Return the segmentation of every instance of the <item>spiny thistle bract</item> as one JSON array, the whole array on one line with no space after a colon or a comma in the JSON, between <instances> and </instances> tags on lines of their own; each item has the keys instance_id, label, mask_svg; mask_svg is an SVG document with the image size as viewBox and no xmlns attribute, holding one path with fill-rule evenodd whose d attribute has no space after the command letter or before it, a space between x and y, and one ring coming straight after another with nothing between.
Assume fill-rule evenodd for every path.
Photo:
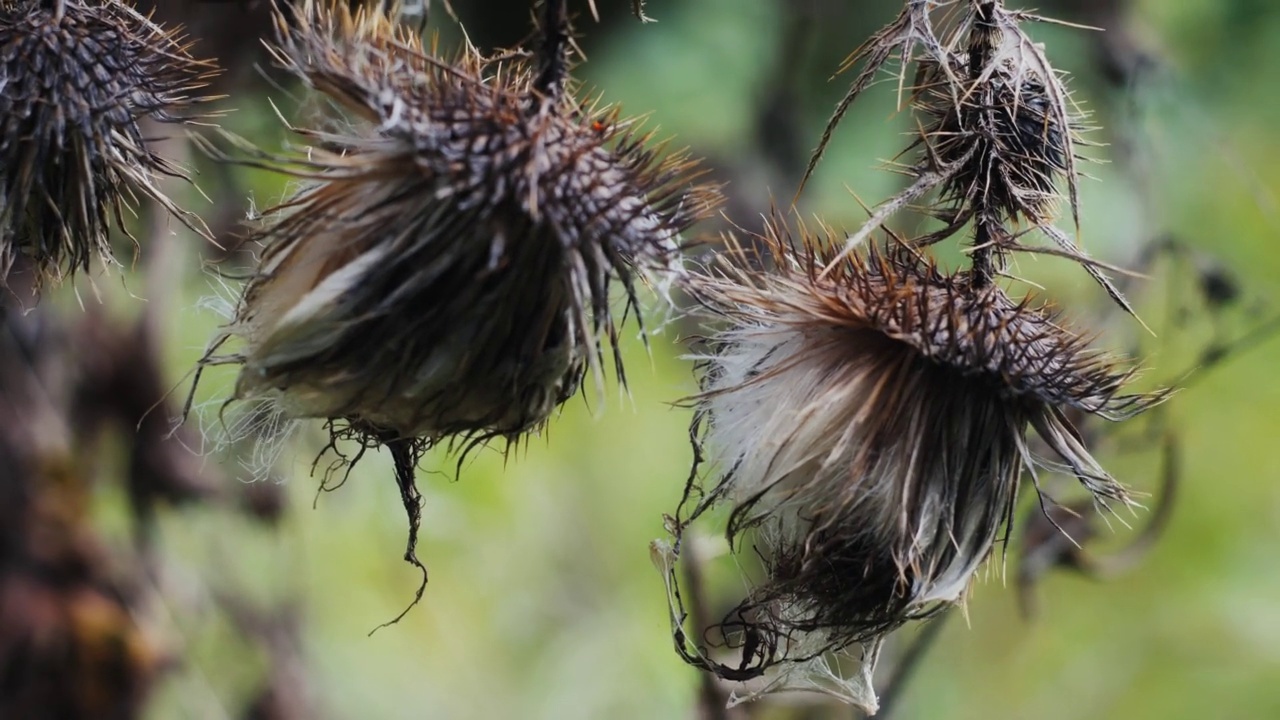
<instances>
[{"instance_id":1,"label":"spiny thistle bract","mask_svg":"<svg viewBox=\"0 0 1280 720\"><path fill-rule=\"evenodd\" d=\"M604 338L613 346L616 374L625 383L610 290L616 280L626 292L628 311L638 311L636 282L676 264L680 233L713 204L714 190L693 186L694 165L678 154L664 160L633 122L575 99L568 76L571 36L564 2L544 3L538 47L491 61L468 46L454 59L443 59L395 21L397 8L358 11L308 0L277 11L276 61L351 115L351 121L322 130L300 130L310 147L293 158L270 158L267 164L304 180L299 192L265 213L256 238L264 247L259 271L248 282L234 320L214 345L239 337L244 349L229 358L210 355L205 363L240 363L235 399L269 399L288 418L327 418L335 435L391 447L407 509L414 514L413 464L427 446L455 439L467 447L499 436L513 442L544 425L557 407L576 393L590 368L603 380Z\"/></svg>"},{"instance_id":2,"label":"spiny thistle bract","mask_svg":"<svg viewBox=\"0 0 1280 720\"><path fill-rule=\"evenodd\" d=\"M138 193L150 199L199 233L196 217L178 208L157 186L161 176L185 176L181 167L149 150L140 123L144 118L166 123L188 122L191 108L205 99L197 94L216 68L193 58L178 31L166 30L120 0L0 0L0 179L0 287L18 255L30 257L40 283L87 270L94 257L114 263L109 235L112 224L126 233L124 211L133 207Z\"/></svg>"},{"instance_id":3,"label":"spiny thistle bract","mask_svg":"<svg viewBox=\"0 0 1280 720\"><path fill-rule=\"evenodd\" d=\"M764 258L730 238L727 253L685 280L686 289L709 317L721 322L700 357L701 393L695 397L695 431L712 473L699 485L696 466L677 519L676 534L711 506L732 508L727 533L732 546L754 545L767 575L719 625L727 641L743 650L740 667L727 667L685 647L686 658L728 678L743 680L788 663L831 677L823 655L862 643L870 659L881 636L909 620L925 616L940 604L957 602L1010 520L1022 471L1044 467L1073 473L1101 505L1132 503L1130 496L1089 454L1063 411L1071 408L1113 420L1124 419L1162 400L1165 394L1131 395L1120 392L1133 371L1119 369L1040 305L1010 299L999 285L974 286L970 272L946 275L904 246L847 254L801 227L797 240L777 216L758 239ZM855 702L874 709L874 695L855 678L838 691ZM1033 458L1026 439L1031 427L1058 458Z\"/></svg>"}]
</instances>

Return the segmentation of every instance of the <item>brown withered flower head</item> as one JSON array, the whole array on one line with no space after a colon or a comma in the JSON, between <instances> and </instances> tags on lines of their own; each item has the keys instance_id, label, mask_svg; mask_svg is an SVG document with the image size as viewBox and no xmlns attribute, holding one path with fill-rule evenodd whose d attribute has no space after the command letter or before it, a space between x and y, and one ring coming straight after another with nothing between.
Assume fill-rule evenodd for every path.
<instances>
[{"instance_id":1,"label":"brown withered flower head","mask_svg":"<svg viewBox=\"0 0 1280 720\"><path fill-rule=\"evenodd\" d=\"M1133 315L1132 308L1107 275L1110 266L1090 258L1069 233L1056 226L1064 196L1074 223L1079 227L1078 164L1088 116L1071 97L1065 74L1051 66L1042 46L1032 40L1022 25L1030 22L1056 22L1028 12L1006 9L1003 0L907 0L899 16L851 54L841 69L860 68L843 100L836 108L811 159L805 180L812 174L846 112L888 66L898 63L898 85L908 96L916 125L914 139L896 168L911 180L903 190L877 206L866 222L845 240L845 252L853 252L894 216L908 208L923 208L943 225L911 240L918 247L929 246L968 230L976 282L983 284L1004 272L1009 253L1018 251L1064 257L1080 264L1122 308ZM1052 241L1050 246L1035 245L1027 240L1036 232Z\"/></svg>"},{"instance_id":2,"label":"brown withered flower head","mask_svg":"<svg viewBox=\"0 0 1280 720\"><path fill-rule=\"evenodd\" d=\"M283 164L278 157L267 163L304 180L299 192L265 213L256 238L263 246L260 269L248 283L226 337L244 341L239 353L205 360L241 364L235 399L269 399L288 418L327 418L336 434L392 448L407 508L416 504L411 471L423 448L446 440L470 447L491 438L517 439L543 425L559 405L576 393L590 369L602 381L605 339L613 347L616 373L625 382L617 345L618 321L610 294L615 283L625 291L627 312L637 311L637 282L676 263L680 233L710 207L715 192L691 186L693 165L679 155L664 159L630 120L577 99L569 75L572 37L564 1L543 2L534 48L490 59L469 48L446 60L395 21L399 9L357 10L307 0L277 13L276 61L348 114L343 123L301 132L309 147Z\"/></svg>"},{"instance_id":3,"label":"brown withered flower head","mask_svg":"<svg viewBox=\"0 0 1280 720\"><path fill-rule=\"evenodd\" d=\"M1058 183L1069 174L1068 154L1079 140L1071 134L1079 131L1075 114L1064 118L1055 109L1044 82L1036 74L1015 68L1011 60L991 68L992 77L981 85L981 95L956 98L948 78L965 72L974 52L953 54L950 74L933 63L921 63L921 91L917 96L917 109L932 120L918 139L918 145L928 145L921 159L920 172L932 172L945 179L941 184L942 206L952 211L947 218L952 224L968 222L981 213L992 216L987 222L1027 220L1032 223L1052 222L1059 199ZM1064 119L1073 125L1062 126Z\"/></svg>"},{"instance_id":4,"label":"brown withered flower head","mask_svg":"<svg viewBox=\"0 0 1280 720\"><path fill-rule=\"evenodd\" d=\"M701 481L696 465L674 526L677 538L689 522L713 506L729 507L728 539L739 552L759 554L766 574L718 627L725 641L742 652L741 665L727 666L679 642L687 659L726 678L746 680L781 666L785 670L770 688L803 686L812 673L834 680L823 655L835 651L864 653L851 659L873 665L879 638L905 622L962 599L971 579L1009 525L1022 473L1046 467L1075 475L1101 507L1129 505L1131 495L1093 459L1064 413L1071 408L1115 421L1160 402L1165 395L1121 394L1133 371L1119 369L1044 307L1012 299L996 283L974 287L972 272L947 275L903 245L848 254L802 228L795 235L775 216L752 252L730 238L727 253L686 281L688 292L718 325L700 356L701 393L695 397L695 434L711 470ZM844 681L839 693L871 710L876 705L866 674ZM1026 434L1033 428L1055 457L1033 457Z\"/></svg>"},{"instance_id":5,"label":"brown withered flower head","mask_svg":"<svg viewBox=\"0 0 1280 720\"><path fill-rule=\"evenodd\" d=\"M149 150L140 122L146 119L172 124L192 120L191 110L204 99L198 93L215 68L190 56L180 33L161 27L120 0L0 0L0 179L0 282L2 286L17 255L30 257L39 281L56 280L87 269L94 258L115 262L109 237L112 225L127 233L124 216L139 195L149 198L199 233L199 221L169 200L157 185L160 176L183 176L181 167Z\"/></svg>"}]
</instances>

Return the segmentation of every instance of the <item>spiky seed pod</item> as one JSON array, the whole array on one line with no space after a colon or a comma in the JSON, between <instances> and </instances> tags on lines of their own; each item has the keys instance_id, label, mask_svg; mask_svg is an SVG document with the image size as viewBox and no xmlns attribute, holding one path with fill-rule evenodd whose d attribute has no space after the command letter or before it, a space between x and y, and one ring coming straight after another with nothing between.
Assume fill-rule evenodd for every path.
<instances>
[{"instance_id":1,"label":"spiky seed pod","mask_svg":"<svg viewBox=\"0 0 1280 720\"><path fill-rule=\"evenodd\" d=\"M614 112L595 111L570 97L551 65L486 60L468 48L452 61L438 58L392 21L394 11L356 11L309 2L300 3L294 23L278 13L279 42L273 51L280 64L356 117L351 127L304 133L315 145L285 170L308 180L301 192L266 212L257 239L264 244L261 269L249 282L230 333L246 340L236 397L274 396L290 417L340 418L373 435L412 438L517 436L541 425L580 385L587 367L602 359L602 335L616 345L616 326L609 295L611 281L619 280L634 307L636 273L669 266L675 259L677 237L707 205L707 196L688 188L691 165L679 156L665 161Z\"/></svg>"},{"instance_id":2,"label":"spiky seed pod","mask_svg":"<svg viewBox=\"0 0 1280 720\"><path fill-rule=\"evenodd\" d=\"M118 0L5 0L0 3L0 170L0 286L18 253L32 258L39 280L56 280L87 268L95 257L114 262L108 231L113 224L126 233L124 214L138 194L149 198L200 233L195 217L177 207L158 187L159 176L183 176L182 168L149 150L139 123L145 118L168 123L185 122L192 107L204 99L196 94L216 68L191 56L179 32L167 30Z\"/></svg>"},{"instance_id":3,"label":"spiky seed pod","mask_svg":"<svg viewBox=\"0 0 1280 720\"><path fill-rule=\"evenodd\" d=\"M687 289L712 318L722 321L701 358L701 394L697 396L695 428L713 470L701 486L692 480L676 523L677 533L705 509L722 503L732 508L727 533L732 545L763 557L767 575L723 622L726 637L744 647L741 667L724 667L697 656L694 661L732 678L743 679L782 663L822 662L822 654L864 642L873 647L883 634L941 604L957 602L1011 518L1022 469L1062 468L1075 475L1101 505L1131 502L1126 490L1094 461L1063 412L1072 408L1113 420L1126 418L1162 400L1165 396L1120 394L1132 371L1120 370L1042 307L1010 299L998 285L974 286L968 273L947 276L906 249L863 252L837 260L829 240L803 231L795 238L778 217L758 240L764 259L732 240L723 262L687 278ZM1026 438L1033 427L1057 459L1033 458Z\"/></svg>"},{"instance_id":4,"label":"spiky seed pod","mask_svg":"<svg viewBox=\"0 0 1280 720\"><path fill-rule=\"evenodd\" d=\"M924 127L919 143L925 146L919 172L940 174L954 166L939 189L941 204L951 219L983 213L997 223L1025 221L1035 225L1054 221L1059 200L1058 183L1069 170L1067 155L1080 140L1078 133L1083 128L1079 115L1072 115L1066 128L1054 112L1044 81L1033 73L1020 72L1010 61L982 71L989 74L979 87L959 90L948 79L968 74L968 64L962 55L954 55L950 73L946 73L934 62L921 62L922 85L916 97L916 110L932 121Z\"/></svg>"},{"instance_id":5,"label":"spiky seed pod","mask_svg":"<svg viewBox=\"0 0 1280 720\"><path fill-rule=\"evenodd\" d=\"M1051 66L1042 48L1021 27L1029 21L1052 22L1027 12L1008 10L1002 0L965 0L956 3L927 0L908 0L898 17L863 44L846 61L842 70L862 65L855 79L833 114L811 159L803 180L809 179L849 107L895 57L900 62L900 88L910 86L920 132L906 153L920 147L920 158L900 168L913 182L875 208L868 220L844 241L844 254L854 252L897 213L922 206L943 221L944 226L910 239L918 247L945 241L971 228L972 264L976 284L990 283L1005 270L1008 252L1021 251L1061 256L1079 263L1123 309L1133 315L1133 309L1103 271L1111 267L1091 259L1069 234L1056 227L1060 195L1065 194L1074 223L1079 226L1077 151L1087 116L1073 101L1061 73ZM1024 222L1052 240L1056 247L1026 245ZM914 85L907 80L911 67L916 68Z\"/></svg>"},{"instance_id":6,"label":"spiky seed pod","mask_svg":"<svg viewBox=\"0 0 1280 720\"><path fill-rule=\"evenodd\" d=\"M937 178L940 205L954 228L973 219L986 236L1002 224L1025 221L1039 227L1053 222L1057 215L1059 179L1068 178L1073 213L1075 209L1075 146L1081 142L1084 114L1072 100L1060 73L1050 66L1041 49L1021 30L1020 22L1036 17L1008 11L999 0L972 0L944 44L947 49L919 60L913 105L923 121L917 144L925 147L914 174ZM982 237L978 242L999 242L999 238Z\"/></svg>"}]
</instances>

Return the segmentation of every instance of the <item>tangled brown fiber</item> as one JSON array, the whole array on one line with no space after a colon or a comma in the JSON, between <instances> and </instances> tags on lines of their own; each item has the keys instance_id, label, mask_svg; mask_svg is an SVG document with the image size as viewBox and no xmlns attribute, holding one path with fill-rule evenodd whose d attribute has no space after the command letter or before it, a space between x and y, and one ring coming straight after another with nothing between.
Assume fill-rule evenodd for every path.
<instances>
[{"instance_id":1,"label":"tangled brown fiber","mask_svg":"<svg viewBox=\"0 0 1280 720\"><path fill-rule=\"evenodd\" d=\"M1111 420L1122 420L1165 400L1167 393L1123 394L1134 372L1091 348L1088 339L1066 328L1050 310L1027 299L1014 302L998 284L977 284L972 272L945 274L906 244L846 254L830 233L812 234L802 225L794 235L777 215L751 246L728 237L726 252L684 283L706 318L717 322L700 355L701 393L693 398L695 443L709 470L695 466L674 524L677 547L685 527L714 506L730 508L727 534L732 547L758 555L766 575L715 628L725 644L742 652L739 665L726 665L684 642L681 621L676 642L686 659L729 679L748 680L781 665L820 665L813 673L827 673L824 655L860 646L872 659L879 639L899 625L962 599L972 576L1009 529L1022 473L1044 468L1074 474L1100 507L1132 504L1130 494L1093 459L1065 413L1077 411ZM855 702L874 708L874 696L855 679L842 690ZM1026 435L1032 428L1054 457L1033 457ZM683 617L675 576L675 618Z\"/></svg>"},{"instance_id":2,"label":"tangled brown fiber","mask_svg":"<svg viewBox=\"0 0 1280 720\"><path fill-rule=\"evenodd\" d=\"M322 128L296 130L307 146L287 157L258 154L261 164L299 179L301 189L264 213L253 240L262 246L260 268L247 282L234 319L202 363L240 365L234 400L268 400L284 417L327 419L334 439L355 439L361 448L390 447L413 534L419 501L412 470L426 448L443 442L468 449L497 437L513 443L543 426L559 406L579 391L589 371L602 384L606 342L612 347L615 373L625 385L614 288L626 294L623 315L639 312L639 283L660 280L678 261L681 232L715 205L715 189L695 185L696 167L680 153L663 157L663 149L616 110L578 99L571 77L572 31L564 2L543 3L535 46L490 59L468 47L446 59L397 22L398 8L359 9L308 0L276 11L276 40L271 49L277 63L342 111ZM219 355L221 344L234 338L243 343L237 353Z\"/></svg>"},{"instance_id":3,"label":"tangled brown fiber","mask_svg":"<svg viewBox=\"0 0 1280 720\"><path fill-rule=\"evenodd\" d=\"M95 258L116 263L109 235L113 226L128 235L125 215L137 206L136 197L145 196L196 232L207 234L197 217L174 204L158 186L161 176L184 176L183 168L150 150L139 124L144 118L178 125L196 120L195 108L206 99L199 92L217 68L191 56L181 32L161 27L120 0L6 0L0 3L0 164L6 169L0 175L0 285L19 255L30 257L38 282L55 281L87 269Z\"/></svg>"}]
</instances>

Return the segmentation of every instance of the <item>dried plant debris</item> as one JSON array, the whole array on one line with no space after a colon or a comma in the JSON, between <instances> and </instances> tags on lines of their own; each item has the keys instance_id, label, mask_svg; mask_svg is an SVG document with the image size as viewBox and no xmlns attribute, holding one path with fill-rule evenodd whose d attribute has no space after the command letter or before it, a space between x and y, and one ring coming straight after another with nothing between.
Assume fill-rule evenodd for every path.
<instances>
[{"instance_id":1,"label":"dried plant debris","mask_svg":"<svg viewBox=\"0 0 1280 720\"><path fill-rule=\"evenodd\" d=\"M141 603L126 581L107 568L119 568L122 558L112 556L92 526L89 473L70 418L77 360L66 328L45 307L24 313L7 300L0 300L0 718L141 718L147 695L163 665L164 650L143 626Z\"/></svg>"},{"instance_id":2,"label":"dried plant debris","mask_svg":"<svg viewBox=\"0 0 1280 720\"><path fill-rule=\"evenodd\" d=\"M946 275L905 244L848 255L832 245L832 233L791 232L777 215L753 244L765 249L763 258L729 237L727 253L686 280L686 290L717 325L699 356L701 386L692 433L711 470L702 478L696 464L673 527L677 545L687 525L713 506L730 508L727 536L737 552L759 555L766 574L719 626L725 640L742 651L740 664L730 667L678 642L687 659L727 678L743 680L786 665L776 690L833 675L826 664L830 652L852 653L854 662L873 663L879 638L904 623L961 600L974 573L1008 529L1022 473L1044 468L1073 474L1104 510L1133 504L1130 494L1096 462L1065 414L1070 409L1114 421L1130 417L1164 400L1168 393L1124 394L1132 375L1067 328L1046 307L1011 299L998 284L978 284L972 271ZM871 709L875 695L857 676L835 691ZM1053 457L1033 456L1027 430L1033 429Z\"/></svg>"},{"instance_id":3,"label":"dried plant debris","mask_svg":"<svg viewBox=\"0 0 1280 720\"><path fill-rule=\"evenodd\" d=\"M93 576L89 569L103 558L76 554L82 551L73 547L57 550L56 558L20 559L29 567L0 571L0 699L0 713L11 718L63 718L73 720L142 718L146 701L165 660L162 649L136 622L137 602L121 596L110 583ZM43 532L66 529L42 527Z\"/></svg>"},{"instance_id":4,"label":"dried plant debris","mask_svg":"<svg viewBox=\"0 0 1280 720\"><path fill-rule=\"evenodd\" d=\"M1068 232L1056 227L1064 187L1074 226L1079 227L1078 162L1088 115L1072 99L1063 73L1053 68L1040 45L1032 41L1021 25L1030 22L1055 22L1039 16L1005 8L1001 0L909 0L900 16L852 53L841 69L861 68L830 120L804 176L807 183L850 105L896 60L899 92L908 94L916 125L915 138L905 154L915 158L898 168L912 180L904 190L874 208L869 219L844 242L845 252L852 252L895 215L907 209L922 209L942 222L942 227L911 239L918 246L932 245L968 230L976 281L984 284L1005 271L1009 252L1022 251L1065 257L1080 264L1130 315L1133 309L1105 273L1116 269L1089 257ZM1027 244L1023 238L1033 229L1047 237L1053 246Z\"/></svg>"},{"instance_id":5,"label":"dried plant debris","mask_svg":"<svg viewBox=\"0 0 1280 720\"><path fill-rule=\"evenodd\" d=\"M277 12L276 61L348 114L324 129L298 130L308 145L291 158L263 157L263 164L301 179L301 190L264 214L254 239L263 246L261 266L245 287L234 318L203 363L240 365L234 400L268 400L287 418L326 418L335 438L351 437L364 447L391 446L406 507L416 514L413 466L426 448L443 442L464 449L497 437L514 442L543 426L559 405L576 394L589 370L602 383L606 337L620 382L624 382L612 285L626 293L626 312L637 312L638 284L676 266L681 232L711 208L717 194L694 183L694 165L679 153L668 157L618 112L578 100L569 77L572 37L565 5L554 0L540 9L541 33L533 49L489 60L470 48L447 60L395 22L397 8L355 11L311 1ZM225 340L243 342L234 354L218 354Z\"/></svg>"},{"instance_id":6,"label":"dried plant debris","mask_svg":"<svg viewBox=\"0 0 1280 720\"><path fill-rule=\"evenodd\" d=\"M183 168L149 150L139 122L146 118L167 123L192 122L195 107L204 100L199 91L216 69L210 64L192 58L179 32L163 28L120 0L3 0L0 4L0 167L0 285L19 254L31 258L39 281L57 281L78 271L87 271L94 258L116 263L109 237L113 225L127 234L125 213L135 207L138 194L150 199L196 232L206 234L199 220L163 194L159 181L162 176L183 176Z\"/></svg>"}]
</instances>

